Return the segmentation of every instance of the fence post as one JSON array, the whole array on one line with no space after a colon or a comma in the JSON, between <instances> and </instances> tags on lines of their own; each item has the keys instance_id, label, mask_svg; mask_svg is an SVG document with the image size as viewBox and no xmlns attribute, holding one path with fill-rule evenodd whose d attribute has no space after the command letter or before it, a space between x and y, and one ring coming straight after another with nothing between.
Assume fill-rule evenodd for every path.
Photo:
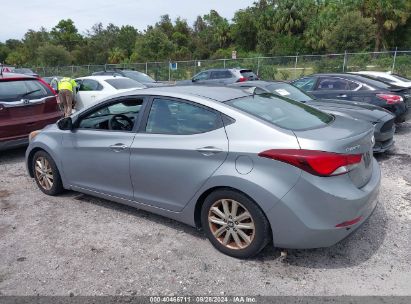
<instances>
[{"instance_id":1,"label":"fence post","mask_svg":"<svg viewBox=\"0 0 411 304\"><path fill-rule=\"evenodd\" d=\"M259 76L260 61L260 57L257 57L257 76Z\"/></svg>"},{"instance_id":2,"label":"fence post","mask_svg":"<svg viewBox=\"0 0 411 304\"><path fill-rule=\"evenodd\" d=\"M298 51L295 58L294 74L294 76L295 80L297 77L297 71L298 57Z\"/></svg>"},{"instance_id":3,"label":"fence post","mask_svg":"<svg viewBox=\"0 0 411 304\"><path fill-rule=\"evenodd\" d=\"M398 47L396 47L394 54L392 67L391 72L392 73L394 73L396 61Z\"/></svg>"},{"instance_id":4,"label":"fence post","mask_svg":"<svg viewBox=\"0 0 411 304\"><path fill-rule=\"evenodd\" d=\"M147 75L148 73L148 64L146 61L145 66L145 71Z\"/></svg>"},{"instance_id":5,"label":"fence post","mask_svg":"<svg viewBox=\"0 0 411 304\"><path fill-rule=\"evenodd\" d=\"M171 79L171 63L170 59L168 64L169 72L169 78L168 80L170 83Z\"/></svg>"},{"instance_id":6,"label":"fence post","mask_svg":"<svg viewBox=\"0 0 411 304\"><path fill-rule=\"evenodd\" d=\"M345 68L347 63L347 52L345 49L344 55L343 68L343 72L345 72Z\"/></svg>"}]
</instances>

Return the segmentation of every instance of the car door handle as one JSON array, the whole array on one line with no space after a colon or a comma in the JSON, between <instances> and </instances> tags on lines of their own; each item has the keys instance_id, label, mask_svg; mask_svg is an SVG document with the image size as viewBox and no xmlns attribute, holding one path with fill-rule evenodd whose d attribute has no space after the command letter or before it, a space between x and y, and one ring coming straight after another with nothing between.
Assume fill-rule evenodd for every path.
<instances>
[{"instance_id":1,"label":"car door handle","mask_svg":"<svg viewBox=\"0 0 411 304\"><path fill-rule=\"evenodd\" d=\"M196 151L204 155L205 156L210 156L218 153L223 152L223 150L219 148L211 146L206 146L208 147L204 147L196 149Z\"/></svg>"},{"instance_id":2,"label":"car door handle","mask_svg":"<svg viewBox=\"0 0 411 304\"><path fill-rule=\"evenodd\" d=\"M119 144L110 145L109 148L115 152L121 152L121 151L126 149L129 147L124 144L118 143Z\"/></svg>"},{"instance_id":3,"label":"car door handle","mask_svg":"<svg viewBox=\"0 0 411 304\"><path fill-rule=\"evenodd\" d=\"M345 94L339 94L341 95L337 95L337 97L341 98L345 98L348 96Z\"/></svg>"}]
</instances>

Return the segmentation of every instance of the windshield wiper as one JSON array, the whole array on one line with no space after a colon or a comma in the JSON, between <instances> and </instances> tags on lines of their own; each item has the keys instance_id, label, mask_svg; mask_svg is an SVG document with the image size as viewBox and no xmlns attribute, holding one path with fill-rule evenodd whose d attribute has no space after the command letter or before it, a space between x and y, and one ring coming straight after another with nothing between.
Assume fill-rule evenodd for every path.
<instances>
[{"instance_id":1,"label":"windshield wiper","mask_svg":"<svg viewBox=\"0 0 411 304\"><path fill-rule=\"evenodd\" d=\"M42 90L40 89L35 89L37 90L33 90L25 93L21 95L20 94L20 98L21 98L25 97L31 94Z\"/></svg>"}]
</instances>

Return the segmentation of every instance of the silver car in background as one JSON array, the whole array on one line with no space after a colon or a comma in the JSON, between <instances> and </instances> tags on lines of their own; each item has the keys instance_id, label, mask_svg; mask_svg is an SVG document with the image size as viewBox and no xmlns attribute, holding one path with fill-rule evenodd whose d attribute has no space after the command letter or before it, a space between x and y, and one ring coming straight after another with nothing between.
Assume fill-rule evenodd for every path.
<instances>
[{"instance_id":1,"label":"silver car in background","mask_svg":"<svg viewBox=\"0 0 411 304\"><path fill-rule=\"evenodd\" d=\"M28 172L34 178L40 190L49 195L56 195L66 189L77 191L136 207L203 229L212 244L223 253L238 258L246 258L257 254L271 241L279 248L312 248L330 246L344 238L361 225L370 215L376 206L380 180L380 168L372 156L373 126L368 123L330 115L301 103L267 93L257 94L238 89L222 87L187 86L144 89L120 94L81 111L31 135L26 157Z\"/></svg>"}]
</instances>

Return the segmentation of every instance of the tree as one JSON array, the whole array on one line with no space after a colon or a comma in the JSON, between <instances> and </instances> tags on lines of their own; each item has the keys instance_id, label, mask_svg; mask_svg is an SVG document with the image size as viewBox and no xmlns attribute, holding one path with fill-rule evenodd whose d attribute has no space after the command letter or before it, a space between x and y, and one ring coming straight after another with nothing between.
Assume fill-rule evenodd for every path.
<instances>
[{"instance_id":1,"label":"tree","mask_svg":"<svg viewBox=\"0 0 411 304\"><path fill-rule=\"evenodd\" d=\"M37 55L39 60L39 64L45 66L62 66L70 64L72 60L72 58L70 54L63 46L59 45L58 46L50 44L47 44L38 48Z\"/></svg>"},{"instance_id":2,"label":"tree","mask_svg":"<svg viewBox=\"0 0 411 304\"><path fill-rule=\"evenodd\" d=\"M336 24L336 25L327 32L324 37L324 42L327 49L333 52L344 52L345 50L352 51L366 51L370 49L375 36L376 27L372 22L371 18L363 18L360 12L354 11L344 15Z\"/></svg>"},{"instance_id":3,"label":"tree","mask_svg":"<svg viewBox=\"0 0 411 304\"><path fill-rule=\"evenodd\" d=\"M174 50L174 44L170 41L165 33L161 29L157 28L149 28L145 33L145 34L137 39L135 47L135 53L133 58L144 61L163 60L169 59L171 54Z\"/></svg>"},{"instance_id":4,"label":"tree","mask_svg":"<svg viewBox=\"0 0 411 304\"><path fill-rule=\"evenodd\" d=\"M82 36L78 32L77 28L75 27L74 22L70 19L62 20L51 30L50 34L54 43L57 45L63 45L67 50L72 51L76 46L76 45L80 44L82 40Z\"/></svg>"},{"instance_id":5,"label":"tree","mask_svg":"<svg viewBox=\"0 0 411 304\"><path fill-rule=\"evenodd\" d=\"M257 44L258 29L257 24L257 19L255 14L254 14L252 9L248 8L246 9L237 11L234 16L233 21L234 23L232 27L231 35L233 39L240 49L247 51L254 51Z\"/></svg>"},{"instance_id":6,"label":"tree","mask_svg":"<svg viewBox=\"0 0 411 304\"><path fill-rule=\"evenodd\" d=\"M410 17L411 11L411 2L403 0L363 0L359 2L359 6L363 14L364 15L370 17L376 25L375 46L375 51L379 51L383 48L388 48L387 41L390 34L397 29L398 25L404 25Z\"/></svg>"}]
</instances>

